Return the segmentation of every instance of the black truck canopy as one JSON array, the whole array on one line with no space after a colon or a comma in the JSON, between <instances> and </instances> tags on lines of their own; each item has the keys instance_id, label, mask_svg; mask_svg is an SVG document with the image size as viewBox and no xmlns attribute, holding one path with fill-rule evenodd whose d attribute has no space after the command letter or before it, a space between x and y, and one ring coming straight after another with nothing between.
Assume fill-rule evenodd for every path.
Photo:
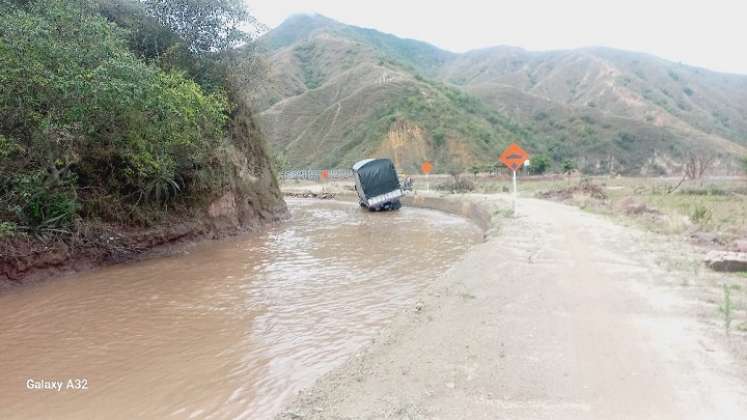
<instances>
[{"instance_id":1,"label":"black truck canopy","mask_svg":"<svg viewBox=\"0 0 747 420\"><path fill-rule=\"evenodd\" d=\"M361 198L367 199L391 192L400 189L400 184L396 170L392 161L388 159L368 159L357 162L352 168L365 196Z\"/></svg>"}]
</instances>

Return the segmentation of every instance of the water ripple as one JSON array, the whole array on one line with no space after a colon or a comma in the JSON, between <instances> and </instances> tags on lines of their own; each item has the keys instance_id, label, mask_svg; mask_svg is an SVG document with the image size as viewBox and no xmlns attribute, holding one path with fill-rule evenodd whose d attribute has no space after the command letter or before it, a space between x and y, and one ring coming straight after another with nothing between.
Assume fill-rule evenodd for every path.
<instances>
[{"instance_id":1,"label":"water ripple","mask_svg":"<svg viewBox=\"0 0 747 420\"><path fill-rule=\"evenodd\" d=\"M224 241L198 244L185 255L154 259L54 281L0 295L0 418L45 417L53 410L55 418L97 417L116 418L158 417L233 418L267 418L273 415L287 398L337 365L376 335L397 311L411 304L417 293L465 252L481 235L477 228L462 219L432 211L407 208L391 213L368 213L351 204L291 199L292 220L271 230ZM85 393L41 394L25 390L26 378L61 379L87 377L91 388Z\"/></svg>"}]
</instances>

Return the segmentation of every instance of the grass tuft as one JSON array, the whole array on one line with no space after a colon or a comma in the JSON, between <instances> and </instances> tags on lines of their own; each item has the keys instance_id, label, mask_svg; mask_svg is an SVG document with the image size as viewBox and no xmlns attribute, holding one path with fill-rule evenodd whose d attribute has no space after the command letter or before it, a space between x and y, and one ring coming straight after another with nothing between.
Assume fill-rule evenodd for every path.
<instances>
[{"instance_id":1,"label":"grass tuft","mask_svg":"<svg viewBox=\"0 0 747 420\"><path fill-rule=\"evenodd\" d=\"M733 313L734 309L731 297L731 288L725 283L721 286L723 287L724 297L723 303L719 308L724 318L724 325L727 336L730 332L731 323L733 319Z\"/></svg>"}]
</instances>

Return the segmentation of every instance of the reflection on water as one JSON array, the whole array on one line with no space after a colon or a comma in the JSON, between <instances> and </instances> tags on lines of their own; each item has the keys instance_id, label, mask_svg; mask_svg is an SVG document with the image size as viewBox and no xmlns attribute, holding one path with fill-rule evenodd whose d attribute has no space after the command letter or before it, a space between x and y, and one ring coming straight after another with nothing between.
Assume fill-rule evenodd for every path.
<instances>
[{"instance_id":1,"label":"reflection on water","mask_svg":"<svg viewBox=\"0 0 747 420\"><path fill-rule=\"evenodd\" d=\"M117 266L21 289L0 296L0 418L189 418L266 418L274 415L286 399L338 364L372 338L399 309L410 306L417 292L443 271L481 237L478 228L459 218L427 210L407 208L391 213L369 213L347 203L290 200L292 220L267 231L218 242L203 242L182 255ZM87 379L88 390L28 390L27 379L65 382L69 379Z\"/></svg>"}]
</instances>

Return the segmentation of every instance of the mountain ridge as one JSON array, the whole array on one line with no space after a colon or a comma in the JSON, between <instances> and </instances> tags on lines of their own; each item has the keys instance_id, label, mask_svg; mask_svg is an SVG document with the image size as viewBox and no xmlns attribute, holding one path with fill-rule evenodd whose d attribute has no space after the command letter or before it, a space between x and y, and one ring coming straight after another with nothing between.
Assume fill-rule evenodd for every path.
<instances>
[{"instance_id":1,"label":"mountain ridge","mask_svg":"<svg viewBox=\"0 0 747 420\"><path fill-rule=\"evenodd\" d=\"M395 34L382 31L369 27L362 27L346 24L315 12L308 13L295 13L290 15L279 25L271 30L264 36L265 40L271 32L274 36L277 29L285 29L295 21L317 22L313 29L321 29L327 26L332 27L342 27L355 28L360 30L376 32L383 35L414 43L423 44L449 55L457 56L494 50L514 50L530 54L542 54L604 50L629 54L634 54L663 61L672 65L682 66L718 75L731 76L742 78L747 78L747 74L718 70L699 65L690 64L662 57L652 53L602 45L592 44L575 48L565 48L538 50L505 44L499 44L469 49L461 52L454 51L419 39L407 37L401 37Z\"/></svg>"},{"instance_id":2,"label":"mountain ridge","mask_svg":"<svg viewBox=\"0 0 747 420\"><path fill-rule=\"evenodd\" d=\"M679 64L648 54L601 47L537 52L501 45L456 54L426 43L340 23L319 15L296 15L258 40L271 66L266 83L275 90L257 99L262 123L276 149L285 152L293 165L349 165L352 160L378 153L391 157L409 170L416 168L416 160L428 158L438 161L439 167L481 165L492 163L499 147L516 140L558 163L571 158L588 172L671 173L688 154L715 151L722 169L728 169L734 157L747 155L747 76L733 75Z\"/></svg>"}]
</instances>

